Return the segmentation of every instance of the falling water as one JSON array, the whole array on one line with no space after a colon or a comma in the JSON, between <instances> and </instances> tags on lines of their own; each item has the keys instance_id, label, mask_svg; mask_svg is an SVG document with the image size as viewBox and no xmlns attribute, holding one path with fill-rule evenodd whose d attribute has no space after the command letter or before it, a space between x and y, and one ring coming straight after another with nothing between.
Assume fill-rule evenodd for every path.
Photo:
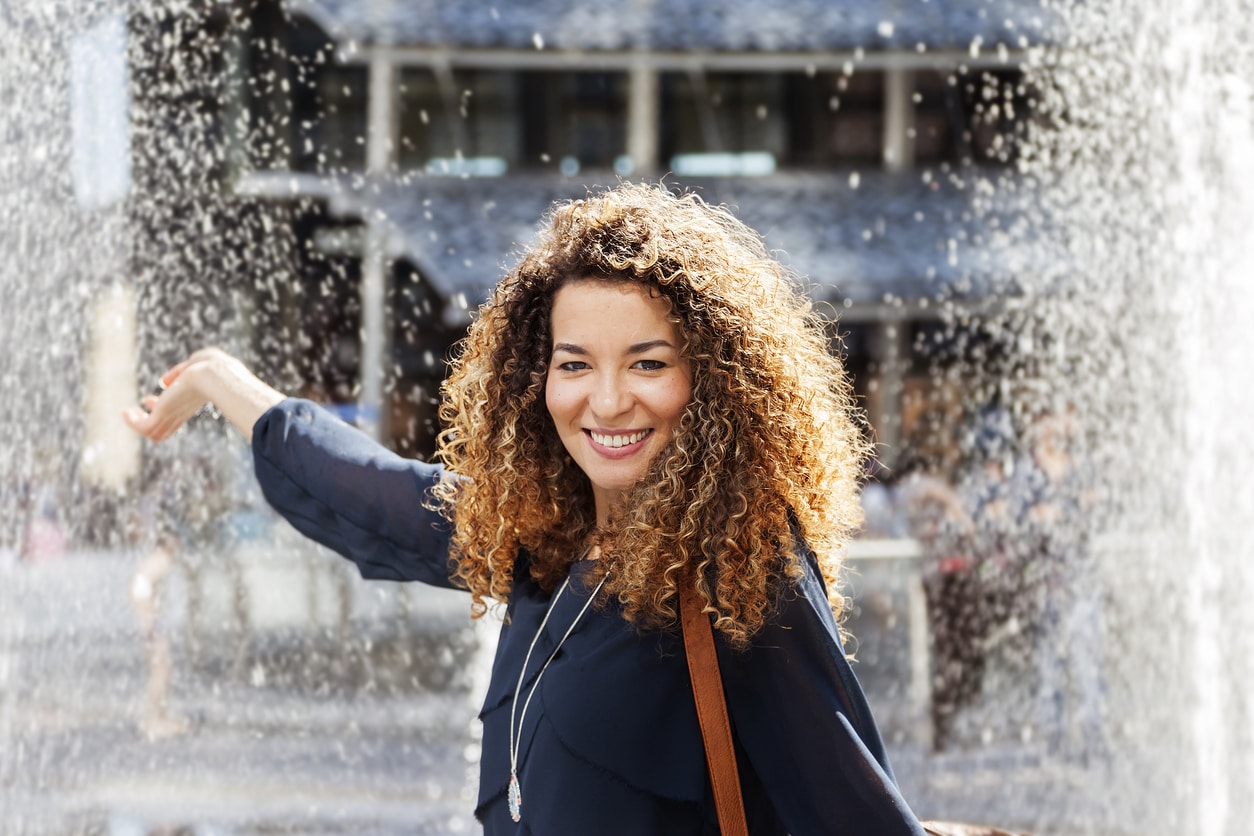
<instances>
[{"instance_id":1,"label":"falling water","mask_svg":"<svg viewBox=\"0 0 1254 836\"><path fill-rule=\"evenodd\" d=\"M231 56L202 54L204 64L169 65L161 39L195 39L195 4L119 0L10 0L0 11L0 819L8 832L142 832L170 822L168 810L142 803L145 791L182 791L196 810L172 821L422 823L423 833L467 829L466 770L474 771L465 682L417 698L432 666L406 655L414 637L337 633L337 607L370 608L391 624L407 624L412 601L397 591L346 587L330 560L303 584L303 608L317 636L278 646L300 661L274 665L273 648L240 648L230 628L204 628L205 611L230 620L230 592L168 615L203 658L176 670L176 695L203 713L190 766L187 751L136 733L144 685L141 641L124 594L137 556L153 544L143 529L152 478L176 490L181 506L210 508L248 492L235 486L240 446L208 417L166 448L131 450L115 409L186 351L211 342L248 354L274 381L294 385L303 371L286 360L283 312L296 262L284 207L225 199L204 184L234 151L188 106L216 84L233 83ZM971 394L999 390L1019 414L1074 408L1082 455L1093 465L1100 500L1067 527L1084 531L1097 561L1103 630L1087 637L1103 664L1103 732L1109 748L1088 761L1042 753L1022 692L993 692L981 718L992 740L1017 754L972 778L972 759L919 756L919 767L902 771L928 812L1003 820L1041 833L1243 834L1254 817L1254 444L1244 427L1254 412L1254 388L1245 364L1254 351L1254 11L1244 0L1108 0L1047 3L1066 22L1056 47L1023 44L1037 106L1016 170L1010 178L969 178L989 213L972 221L971 235L1004 250L997 305L950 302L951 322L976 322L1012 349L996 368L966 368ZM128 72L130 130L109 146L110 102L92 98L101 74ZM353 797L332 803L284 786L331 774ZM50 558L18 563L32 516L45 515L53 535L40 546ZM134 167L96 178L80 156L118 152ZM213 548L251 548L245 512L230 538L205 533ZM130 29L129 49L119 69L105 48L122 24ZM396 724L357 725L362 705L396 715ZM456 642L413 652L448 661L466 650ZM292 760L251 760L260 739ZM269 798L239 795L240 783L266 787ZM226 575L207 557L204 584ZM232 784L212 784L210 774L243 774ZM274 329L270 342L253 338L254 329Z\"/></svg>"},{"instance_id":2,"label":"falling water","mask_svg":"<svg viewBox=\"0 0 1254 836\"><path fill-rule=\"evenodd\" d=\"M234 149L210 118L213 102L239 66L210 26L243 26L244 16L214 3L17 0L0 5L0 322L0 666L0 830L13 834L196 832L463 832L470 828L477 746L468 689L480 675L465 602L394 585L360 583L344 564L274 529L250 483L245 448L211 415L200 416L172 443L139 446L120 420L120 409L154 387L160 371L195 348L215 343L240 354L279 386L293 388L303 372L289 347L301 339L288 321L296 262L288 206L230 198L216 184ZM134 571L171 536L182 544L163 587L155 634L146 642L140 604L150 585ZM151 725L147 693L163 653L174 660L167 696L180 724ZM267 125L233 122L242 142L264 135Z\"/></svg>"},{"instance_id":3,"label":"falling water","mask_svg":"<svg viewBox=\"0 0 1254 836\"><path fill-rule=\"evenodd\" d=\"M1247 604L1254 587L1249 557L1254 554L1254 497L1248 476L1254 463L1250 438L1239 429L1254 406L1248 357L1252 346L1249 323L1254 322L1254 291L1248 279L1254 252L1254 159L1254 55L1249 4L1230 3L1220 10L1197 2L1162 7L1169 34L1162 52L1172 80L1170 135L1177 148L1173 201L1179 210L1173 237L1179 253L1179 274L1190 280L1177 283L1173 300L1180 310L1180 361L1189 376L1184 398L1182 485L1185 532L1184 625L1192 625L1191 664L1185 668L1191 682L1193 758L1197 766L1197 832L1206 835L1242 832L1254 814L1254 739L1250 721L1254 714L1254 619Z\"/></svg>"},{"instance_id":4,"label":"falling water","mask_svg":"<svg viewBox=\"0 0 1254 836\"><path fill-rule=\"evenodd\" d=\"M1017 176L994 186L992 204L1022 210L1023 226L986 234L1035 239L1029 263L1015 264L1003 309L984 316L986 327L1008 333L1019 349L996 385L1012 388L1021 410L1075 408L1079 450L1095 467L1101 502L1064 524L1089 535L1098 561L1104 629L1079 637L1095 644L1103 664L1105 729L1112 751L1069 781L1066 770L1055 773L1044 793L1053 809L1023 823L1043 830L1066 827L1068 832L1244 833L1254 812L1250 730L1254 623L1247 603L1254 590L1254 498L1247 475L1254 464L1254 443L1242 429L1253 404L1249 363L1254 290L1247 278L1254 248L1254 138L1252 25L1249 4L1238 3L1127 2L1053 3L1068 23L1060 48L1034 52L1027 72L1040 100ZM1006 796L1028 804L1029 793L1008 787Z\"/></svg>"}]
</instances>

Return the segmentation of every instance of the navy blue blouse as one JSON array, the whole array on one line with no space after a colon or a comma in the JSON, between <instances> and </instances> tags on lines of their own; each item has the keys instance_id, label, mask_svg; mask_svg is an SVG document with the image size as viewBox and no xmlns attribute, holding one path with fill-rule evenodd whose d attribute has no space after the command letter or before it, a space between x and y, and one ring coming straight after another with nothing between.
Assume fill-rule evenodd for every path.
<instances>
[{"instance_id":1,"label":"navy blue blouse","mask_svg":"<svg viewBox=\"0 0 1254 836\"><path fill-rule=\"evenodd\" d=\"M522 821L513 823L506 808L510 714L521 665L553 597L529 580L525 571L517 571L482 713L484 728L477 814L487 834L571 834L691 836L719 833L681 635L640 631L625 621L614 604L589 608L544 673L522 726L518 770L522 794ZM751 834L861 834L922 836L923 830L897 790L875 723L841 646L820 575L811 554L802 579L781 599L776 616L754 637L751 649L739 653L717 641ZM257 476L268 501L299 530L355 562L364 578L423 582L450 588L447 521L423 506L429 489L440 479L441 468L398 457L311 402L289 399L264 414L254 427L253 450ZM559 598L532 654L522 692L524 700L541 667L577 615L599 576L594 561L572 567L570 590Z\"/></svg>"}]
</instances>

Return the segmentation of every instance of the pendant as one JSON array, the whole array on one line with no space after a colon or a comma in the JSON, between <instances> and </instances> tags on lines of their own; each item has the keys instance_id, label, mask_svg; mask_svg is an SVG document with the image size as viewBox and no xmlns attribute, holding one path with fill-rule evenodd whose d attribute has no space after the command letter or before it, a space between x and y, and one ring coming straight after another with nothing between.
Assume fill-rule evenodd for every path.
<instances>
[{"instance_id":1,"label":"pendant","mask_svg":"<svg viewBox=\"0 0 1254 836\"><path fill-rule=\"evenodd\" d=\"M521 818L521 794L520 785L515 773L511 771L511 775L508 787L508 804L511 817L514 822L519 822Z\"/></svg>"}]
</instances>

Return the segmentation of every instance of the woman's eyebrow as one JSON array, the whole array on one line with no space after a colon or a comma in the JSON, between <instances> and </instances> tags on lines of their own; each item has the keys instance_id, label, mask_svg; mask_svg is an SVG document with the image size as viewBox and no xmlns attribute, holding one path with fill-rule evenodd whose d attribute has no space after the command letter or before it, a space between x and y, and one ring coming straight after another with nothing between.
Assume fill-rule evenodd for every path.
<instances>
[{"instance_id":1,"label":"woman's eyebrow","mask_svg":"<svg viewBox=\"0 0 1254 836\"><path fill-rule=\"evenodd\" d=\"M670 342L664 339L656 339L630 345L627 350L627 354L636 354L646 352L655 348L668 348L673 349L674 347Z\"/></svg>"},{"instance_id":2,"label":"woman's eyebrow","mask_svg":"<svg viewBox=\"0 0 1254 836\"><path fill-rule=\"evenodd\" d=\"M637 354L646 352L655 348L665 348L674 349L673 345L666 339L656 339L633 344L628 346L625 353L630 354ZM588 355L588 350L580 345L568 343L556 343L553 347L553 353L562 352L578 355Z\"/></svg>"}]
</instances>

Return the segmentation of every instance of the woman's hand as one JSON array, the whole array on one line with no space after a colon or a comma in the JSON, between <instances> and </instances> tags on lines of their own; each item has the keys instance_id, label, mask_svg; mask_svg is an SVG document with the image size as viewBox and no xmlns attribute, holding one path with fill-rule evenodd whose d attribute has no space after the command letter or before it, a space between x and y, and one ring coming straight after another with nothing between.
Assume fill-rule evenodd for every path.
<instances>
[{"instance_id":1,"label":"woman's hand","mask_svg":"<svg viewBox=\"0 0 1254 836\"><path fill-rule=\"evenodd\" d=\"M250 441L253 426L264 412L284 399L284 395L259 380L237 359L216 348L208 348L196 352L187 359L168 370L160 379L164 389L163 393L143 398L142 407L132 407L123 411L123 417L132 428L149 439L159 442L170 437L206 405L212 403Z\"/></svg>"},{"instance_id":2,"label":"woman's hand","mask_svg":"<svg viewBox=\"0 0 1254 836\"><path fill-rule=\"evenodd\" d=\"M136 431L154 441L163 441L170 437L211 400L209 395L197 385L197 379L202 375L199 369L185 375L189 369L213 362L227 355L216 349L202 349L164 373L160 379L163 391L160 395L149 395L142 400L142 407L131 407L123 412L124 419Z\"/></svg>"}]
</instances>

